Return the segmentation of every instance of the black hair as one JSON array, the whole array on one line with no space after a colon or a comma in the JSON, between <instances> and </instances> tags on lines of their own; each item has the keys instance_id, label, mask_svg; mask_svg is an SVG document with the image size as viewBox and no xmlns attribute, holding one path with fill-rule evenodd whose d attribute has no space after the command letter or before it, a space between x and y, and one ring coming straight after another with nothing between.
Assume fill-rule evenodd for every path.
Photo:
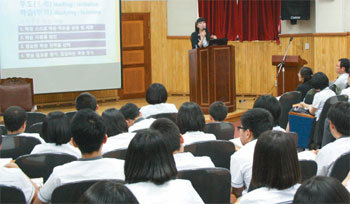
<instances>
[{"instance_id":1,"label":"black hair","mask_svg":"<svg viewBox=\"0 0 350 204\"><path fill-rule=\"evenodd\" d=\"M139 116L139 108L133 103L128 103L123 106L122 106L120 110L124 116L126 120L131 120L129 119L133 120Z\"/></svg>"},{"instance_id":2,"label":"black hair","mask_svg":"<svg viewBox=\"0 0 350 204\"><path fill-rule=\"evenodd\" d=\"M267 110L260 108L254 108L250 110L249 110L242 115L241 118L241 123L243 127L244 128L249 129L253 134L253 138L258 138L260 134L268 130L272 130L273 126L273 118L271 114Z\"/></svg>"},{"instance_id":3,"label":"black hair","mask_svg":"<svg viewBox=\"0 0 350 204\"><path fill-rule=\"evenodd\" d=\"M322 72L316 72L318 73L314 74L311 80L311 85L313 88L322 90L327 87L329 86L329 80L327 76Z\"/></svg>"},{"instance_id":4,"label":"black hair","mask_svg":"<svg viewBox=\"0 0 350 204\"><path fill-rule=\"evenodd\" d=\"M87 92L83 92L77 97L75 102L75 106L77 110L86 109L90 109L94 111L96 111L97 105L97 101L95 97L91 94Z\"/></svg>"},{"instance_id":5,"label":"black hair","mask_svg":"<svg viewBox=\"0 0 350 204\"><path fill-rule=\"evenodd\" d=\"M255 147L252 171L252 185L255 187L264 187L273 188L281 190L289 188L296 184L300 181L301 177L300 168L299 164L296 150L296 146L293 140L290 136L283 132L279 131L266 131L260 135L257 142Z\"/></svg>"},{"instance_id":6,"label":"black hair","mask_svg":"<svg viewBox=\"0 0 350 204\"><path fill-rule=\"evenodd\" d=\"M27 115L26 111L22 108L18 106L11 106L5 110L3 117L5 126L7 130L13 132L19 130L26 121L27 119Z\"/></svg>"},{"instance_id":7,"label":"black hair","mask_svg":"<svg viewBox=\"0 0 350 204\"><path fill-rule=\"evenodd\" d=\"M343 67L345 67L345 72L348 73L349 73L350 62L349 59L345 58L342 58L338 60L340 63L340 68Z\"/></svg>"},{"instance_id":8,"label":"black hair","mask_svg":"<svg viewBox=\"0 0 350 204\"><path fill-rule=\"evenodd\" d=\"M224 121L226 118L228 111L227 107L224 102L219 101L215 101L217 102L212 103L209 108L209 113L215 121Z\"/></svg>"},{"instance_id":9,"label":"black hair","mask_svg":"<svg viewBox=\"0 0 350 204\"><path fill-rule=\"evenodd\" d=\"M82 109L77 112L72 119L71 127L73 139L82 153L91 153L99 150L103 142L106 133L106 129L102 118L96 113L90 109Z\"/></svg>"},{"instance_id":10,"label":"black hair","mask_svg":"<svg viewBox=\"0 0 350 204\"><path fill-rule=\"evenodd\" d=\"M203 130L205 126L205 119L202 111L198 105L199 104L197 104L193 102L186 102L181 105L181 106L178 112L177 117L177 124L180 130L181 134L183 134L187 132L188 131L203 131Z\"/></svg>"},{"instance_id":11,"label":"black hair","mask_svg":"<svg viewBox=\"0 0 350 204\"><path fill-rule=\"evenodd\" d=\"M55 143L56 145L60 145L68 143L72 137L71 131L70 120L63 112L59 111L55 111L48 114L45 118L43 122L42 127L41 137L48 143Z\"/></svg>"},{"instance_id":12,"label":"black hair","mask_svg":"<svg viewBox=\"0 0 350 204\"><path fill-rule=\"evenodd\" d=\"M342 101L343 102L338 102L334 104L331 106L327 116L330 121L335 125L336 130L344 136L350 136L350 103Z\"/></svg>"},{"instance_id":13,"label":"black hair","mask_svg":"<svg viewBox=\"0 0 350 204\"><path fill-rule=\"evenodd\" d=\"M202 17L200 17L196 20L195 25L195 31L198 32L199 32L199 28L197 26L198 23L202 22L206 22L206 19Z\"/></svg>"},{"instance_id":14,"label":"black hair","mask_svg":"<svg viewBox=\"0 0 350 204\"><path fill-rule=\"evenodd\" d=\"M306 82L308 81L311 80L313 73L312 69L308 67L302 67L300 70L300 74L303 78L305 83Z\"/></svg>"},{"instance_id":15,"label":"black hair","mask_svg":"<svg viewBox=\"0 0 350 204\"><path fill-rule=\"evenodd\" d=\"M87 189L81 197L79 203L95 204L106 203L104 204L113 203L117 204L120 203L138 203L137 199L136 198L128 188L123 184L116 181L110 180L103 180L105 181L100 181L92 185L91 187Z\"/></svg>"},{"instance_id":16,"label":"black hair","mask_svg":"<svg viewBox=\"0 0 350 204\"><path fill-rule=\"evenodd\" d=\"M262 95L264 96L259 96L255 102L254 103L253 108L261 108L265 109L270 112L273 117L274 121L274 125L277 126L279 123L279 121L281 113L281 105L279 101L274 96L270 95Z\"/></svg>"},{"instance_id":17,"label":"black hair","mask_svg":"<svg viewBox=\"0 0 350 204\"><path fill-rule=\"evenodd\" d=\"M181 144L180 137L180 133L179 129L175 123L169 119L165 118L160 118L156 120L155 120L150 127L150 129L159 131L162 135L165 141L169 143L169 145L171 152L173 152L180 149L180 142Z\"/></svg>"},{"instance_id":18,"label":"black hair","mask_svg":"<svg viewBox=\"0 0 350 204\"><path fill-rule=\"evenodd\" d=\"M158 185L162 184L176 177L177 171L172 153L168 147L168 145L158 131L150 130L144 130L137 133L131 141L128 147L126 155L124 168L125 178L126 183L134 183L146 181L150 181Z\"/></svg>"},{"instance_id":19,"label":"black hair","mask_svg":"<svg viewBox=\"0 0 350 204\"><path fill-rule=\"evenodd\" d=\"M168 95L167 92L166 88L161 84L159 83L152 83L148 88L146 94L146 101L150 104L156 104L165 103L167 100Z\"/></svg>"},{"instance_id":20,"label":"black hair","mask_svg":"<svg viewBox=\"0 0 350 204\"><path fill-rule=\"evenodd\" d=\"M293 203L301 204L318 203L350 203L350 195L346 188L336 179L331 177L319 176L315 176L302 183L302 184L295 193Z\"/></svg>"},{"instance_id":21,"label":"black hair","mask_svg":"<svg viewBox=\"0 0 350 204\"><path fill-rule=\"evenodd\" d=\"M128 126L125 120L125 118L123 114L118 110L115 108L109 108L102 113L102 117L104 121L106 128L106 130L108 137L117 135L121 133L128 132Z\"/></svg>"}]
</instances>

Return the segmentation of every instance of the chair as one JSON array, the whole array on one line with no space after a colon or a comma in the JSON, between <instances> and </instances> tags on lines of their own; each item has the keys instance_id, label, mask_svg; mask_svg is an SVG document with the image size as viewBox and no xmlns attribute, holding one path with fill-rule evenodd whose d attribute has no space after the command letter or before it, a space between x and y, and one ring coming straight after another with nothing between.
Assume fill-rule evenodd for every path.
<instances>
[{"instance_id":1,"label":"chair","mask_svg":"<svg viewBox=\"0 0 350 204\"><path fill-rule=\"evenodd\" d=\"M301 173L301 180L302 182L316 175L317 171L317 163L313 160L300 160L299 162Z\"/></svg>"},{"instance_id":2,"label":"chair","mask_svg":"<svg viewBox=\"0 0 350 204\"><path fill-rule=\"evenodd\" d=\"M104 153L103 156L105 158L113 158L125 160L127 149L118 149L114 150Z\"/></svg>"},{"instance_id":3,"label":"chair","mask_svg":"<svg viewBox=\"0 0 350 204\"><path fill-rule=\"evenodd\" d=\"M0 125L0 132L1 130L0 135L6 135L7 134L7 130L5 126L4 125Z\"/></svg>"},{"instance_id":4,"label":"chair","mask_svg":"<svg viewBox=\"0 0 350 204\"><path fill-rule=\"evenodd\" d=\"M217 122L219 123L213 122L215 123L207 123L204 128L204 132L214 134L218 140L229 140L234 138L234 134L235 128L233 124L229 122Z\"/></svg>"},{"instance_id":5,"label":"chair","mask_svg":"<svg viewBox=\"0 0 350 204\"><path fill-rule=\"evenodd\" d=\"M97 182L102 181L104 180L85 180L87 181L83 181L68 183L58 187L53 191L51 198L51 202L52 204L57 203L57 204L62 203L78 203L79 200L82 194L91 186ZM116 180L117 182L124 183L124 181L120 180Z\"/></svg>"},{"instance_id":6,"label":"chair","mask_svg":"<svg viewBox=\"0 0 350 204\"><path fill-rule=\"evenodd\" d=\"M205 168L201 169L197 169L178 171L178 179L183 179L190 180L194 188L198 193L205 203L225 203L229 204L230 202L231 181L231 177L230 173L227 169L221 168Z\"/></svg>"},{"instance_id":7,"label":"chair","mask_svg":"<svg viewBox=\"0 0 350 204\"><path fill-rule=\"evenodd\" d=\"M73 111L69 112L66 112L65 115L71 120L74 116L77 111Z\"/></svg>"},{"instance_id":8,"label":"chair","mask_svg":"<svg viewBox=\"0 0 350 204\"><path fill-rule=\"evenodd\" d=\"M0 185L0 203L19 203L26 204L26 201L25 196L22 190L18 188L12 186L8 186Z\"/></svg>"},{"instance_id":9,"label":"chair","mask_svg":"<svg viewBox=\"0 0 350 204\"><path fill-rule=\"evenodd\" d=\"M46 114L38 112L27 112L27 124L25 132L28 132L30 127L32 127L30 126L36 123L43 122L46 116Z\"/></svg>"},{"instance_id":10,"label":"chair","mask_svg":"<svg viewBox=\"0 0 350 204\"><path fill-rule=\"evenodd\" d=\"M147 117L147 119L150 118L158 119L161 118L167 118L174 122L175 123L176 123L177 113L162 113L153 115Z\"/></svg>"},{"instance_id":11,"label":"chair","mask_svg":"<svg viewBox=\"0 0 350 204\"><path fill-rule=\"evenodd\" d=\"M37 134L42 135L42 126L43 122L40 122L36 123L30 126L28 130L28 133L39 133Z\"/></svg>"},{"instance_id":12,"label":"chair","mask_svg":"<svg viewBox=\"0 0 350 204\"><path fill-rule=\"evenodd\" d=\"M315 89L310 89L306 94L305 98L304 99L304 103L308 104L312 104L314 96L317 92Z\"/></svg>"},{"instance_id":13,"label":"chair","mask_svg":"<svg viewBox=\"0 0 350 204\"><path fill-rule=\"evenodd\" d=\"M11 106L19 106L23 108L23 109L27 111L31 111L33 109L34 105L33 79L29 78L17 78L16 77L12 78L0 79L0 113L3 114L6 109Z\"/></svg>"},{"instance_id":14,"label":"chair","mask_svg":"<svg viewBox=\"0 0 350 204\"><path fill-rule=\"evenodd\" d=\"M11 158L15 159L22 155L29 154L37 144L41 144L40 140L36 138L32 137L22 136L4 136L3 139L2 143L2 147L0 151L0 158Z\"/></svg>"},{"instance_id":15,"label":"chair","mask_svg":"<svg viewBox=\"0 0 350 204\"><path fill-rule=\"evenodd\" d=\"M290 92L285 93L280 97L279 101L281 105L281 113L279 125L281 127L285 130L288 122L288 114L293 104L296 104L300 102L301 100L301 96L302 96L301 92L297 91L292 91Z\"/></svg>"},{"instance_id":16,"label":"chair","mask_svg":"<svg viewBox=\"0 0 350 204\"><path fill-rule=\"evenodd\" d=\"M309 114L290 112L289 115L289 121L290 131L293 132L297 133L298 137L297 149L298 148L307 148L309 147L309 143L310 137L311 136L315 121L315 117Z\"/></svg>"},{"instance_id":17,"label":"chair","mask_svg":"<svg viewBox=\"0 0 350 204\"><path fill-rule=\"evenodd\" d=\"M337 88L336 84L333 84L329 86L329 89L333 91L333 92L337 94L338 92L337 93Z\"/></svg>"},{"instance_id":18,"label":"chair","mask_svg":"<svg viewBox=\"0 0 350 204\"><path fill-rule=\"evenodd\" d=\"M348 173L350 169L350 152L349 152L345 154L344 154L335 161L333 168L331 171L330 176L335 178L339 180L341 182L344 180Z\"/></svg>"},{"instance_id":19,"label":"chair","mask_svg":"<svg viewBox=\"0 0 350 204\"><path fill-rule=\"evenodd\" d=\"M17 158L15 162L29 178L38 178L43 177L44 181L45 182L53 171L54 167L67 163L77 160L78 159L74 156L68 154L62 153L42 153L38 154L34 154L24 155Z\"/></svg>"},{"instance_id":20,"label":"chair","mask_svg":"<svg viewBox=\"0 0 350 204\"><path fill-rule=\"evenodd\" d=\"M188 145L184 147L184 151L186 152L190 152L195 156L209 156L216 167L220 167L228 169L230 169L230 159L231 155L235 152L235 147L233 143L229 141L219 140L213 140L215 141L211 141L199 142Z\"/></svg>"}]
</instances>

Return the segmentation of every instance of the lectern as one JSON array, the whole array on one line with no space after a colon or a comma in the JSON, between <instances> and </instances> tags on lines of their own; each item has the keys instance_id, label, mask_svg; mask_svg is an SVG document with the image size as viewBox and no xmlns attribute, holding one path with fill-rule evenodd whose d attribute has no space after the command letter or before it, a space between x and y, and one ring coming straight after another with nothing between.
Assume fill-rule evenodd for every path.
<instances>
[{"instance_id":1,"label":"lectern","mask_svg":"<svg viewBox=\"0 0 350 204\"><path fill-rule=\"evenodd\" d=\"M285 92L294 91L296 90L298 83L299 83L297 74L302 66L308 63L308 62L298 56L287 56L285 62ZM282 77L283 79L282 73L282 69L277 80L277 95L279 96L283 94L283 82ZM277 69L276 74L278 71L279 67L278 65L281 63L283 59L283 55L273 55L272 58L272 65L273 65L277 66Z\"/></svg>"},{"instance_id":2,"label":"lectern","mask_svg":"<svg viewBox=\"0 0 350 204\"><path fill-rule=\"evenodd\" d=\"M216 101L221 101L225 103L230 113L236 110L235 69L235 48L231 45L224 45L222 46L212 46L205 48L201 48L189 50L189 68L190 90L190 101L195 102L200 106L204 113L208 113L210 104Z\"/></svg>"}]
</instances>

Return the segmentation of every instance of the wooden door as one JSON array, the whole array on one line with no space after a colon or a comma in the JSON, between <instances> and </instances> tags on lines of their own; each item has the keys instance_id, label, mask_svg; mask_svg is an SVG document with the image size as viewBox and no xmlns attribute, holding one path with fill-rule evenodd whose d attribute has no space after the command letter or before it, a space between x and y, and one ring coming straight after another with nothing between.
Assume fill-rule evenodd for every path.
<instances>
[{"instance_id":1,"label":"wooden door","mask_svg":"<svg viewBox=\"0 0 350 204\"><path fill-rule=\"evenodd\" d=\"M150 17L149 13L122 13L122 82L122 88L118 92L120 99L124 99L137 98L144 97L146 90L151 83L151 60L150 37Z\"/></svg>"}]
</instances>

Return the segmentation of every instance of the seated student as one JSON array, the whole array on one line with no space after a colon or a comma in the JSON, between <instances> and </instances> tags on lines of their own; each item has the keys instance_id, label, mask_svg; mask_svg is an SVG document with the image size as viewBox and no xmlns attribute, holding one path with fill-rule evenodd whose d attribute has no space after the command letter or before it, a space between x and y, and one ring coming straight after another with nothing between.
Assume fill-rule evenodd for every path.
<instances>
[{"instance_id":1,"label":"seated student","mask_svg":"<svg viewBox=\"0 0 350 204\"><path fill-rule=\"evenodd\" d=\"M182 135L181 135L179 130L175 123L170 120L166 118L159 118L151 125L150 129L159 131L165 141L169 143L170 150L173 154L177 170L179 171L181 170L197 168L204 168L215 167L215 166L209 157L205 156L198 157L193 156L193 154L189 152L184 152L183 141Z\"/></svg>"},{"instance_id":2,"label":"seated student","mask_svg":"<svg viewBox=\"0 0 350 204\"><path fill-rule=\"evenodd\" d=\"M245 193L249 187L252 173L252 169L254 150L258 137L264 132L268 130L272 130L273 126L273 118L270 113L266 110L261 108L254 108L244 113L241 117L241 122L242 126L238 127L241 142L244 146L234 153L231 157L230 165L231 179L231 184L233 192L237 198L241 196L243 189Z\"/></svg>"},{"instance_id":3,"label":"seated student","mask_svg":"<svg viewBox=\"0 0 350 204\"><path fill-rule=\"evenodd\" d=\"M77 110L86 109L90 109L94 111L98 110L99 106L98 107L97 101L94 95L91 94L87 92L83 92L78 96L77 97L75 101L75 106Z\"/></svg>"},{"instance_id":4,"label":"seated student","mask_svg":"<svg viewBox=\"0 0 350 204\"><path fill-rule=\"evenodd\" d=\"M283 132L279 131L266 131L260 135L255 146L252 173L251 186L255 188L255 189L243 195L239 203L242 204L247 203L291 203L295 193L300 185L299 183L301 178L300 168L295 144L292 138Z\"/></svg>"},{"instance_id":5,"label":"seated student","mask_svg":"<svg viewBox=\"0 0 350 204\"><path fill-rule=\"evenodd\" d=\"M348 75L349 71L350 63L349 59L345 58L340 58L342 59L339 59L336 65L336 70L337 74L339 74L338 78L334 81L334 83L337 87L337 93L338 93L342 92L340 91L346 88L347 86L349 74Z\"/></svg>"},{"instance_id":6,"label":"seated student","mask_svg":"<svg viewBox=\"0 0 350 204\"><path fill-rule=\"evenodd\" d=\"M205 125L205 119L202 111L199 106L195 103L191 102L186 102L181 105L177 117L177 124L180 130L180 133L183 134L184 144L184 145L188 145L197 142L203 141L216 140L216 136L212 134L206 133L203 132Z\"/></svg>"},{"instance_id":7,"label":"seated student","mask_svg":"<svg viewBox=\"0 0 350 204\"><path fill-rule=\"evenodd\" d=\"M138 202L134 195L131 192L125 185L112 180L110 181L100 181L94 184L88 189L85 192L82 196L79 202L79 203L94 204L110 204L114 203L117 204L122 203L126 203L131 204L129 203L137 204Z\"/></svg>"},{"instance_id":8,"label":"seated student","mask_svg":"<svg viewBox=\"0 0 350 204\"><path fill-rule=\"evenodd\" d=\"M350 194L345 188L337 179L330 177L319 176L315 176L303 182L295 194L294 198L293 203L298 204L320 203L320 204L343 203L350 203Z\"/></svg>"},{"instance_id":9,"label":"seated student","mask_svg":"<svg viewBox=\"0 0 350 204\"><path fill-rule=\"evenodd\" d=\"M18 165L14 163L10 163L0 167L0 185L11 186L17 187L18 189L22 190L26 200L26 203L32 203L32 201L36 198L37 194L39 188L24 174L18 166ZM0 137L0 148L1 150L2 137Z\"/></svg>"},{"instance_id":10,"label":"seated student","mask_svg":"<svg viewBox=\"0 0 350 204\"><path fill-rule=\"evenodd\" d=\"M40 140L41 144L46 142L41 138L39 134L35 133L25 133L26 126L27 114L24 109L18 106L11 106L5 110L3 117L4 120L4 124L7 130L7 135L3 135L6 137L11 136L18 136L33 137L39 140Z\"/></svg>"},{"instance_id":11,"label":"seated student","mask_svg":"<svg viewBox=\"0 0 350 204\"><path fill-rule=\"evenodd\" d=\"M304 99L307 93L311 88L312 90L311 80L313 73L312 69L308 67L302 67L298 73L298 80L302 83L298 85L296 91L297 91L301 92L302 96L302 100Z\"/></svg>"},{"instance_id":12,"label":"seated student","mask_svg":"<svg viewBox=\"0 0 350 204\"><path fill-rule=\"evenodd\" d=\"M168 147L168 145L163 139L159 132L151 130L144 130L137 133L129 145L126 156L124 169L126 185L136 197L139 203L204 203L193 187L190 181L186 180L176 179L177 171L172 153Z\"/></svg>"},{"instance_id":13,"label":"seated student","mask_svg":"<svg viewBox=\"0 0 350 204\"><path fill-rule=\"evenodd\" d=\"M345 89L343 89L340 95L347 95L348 96L348 100L350 103L350 74L348 77L348 85L349 87Z\"/></svg>"},{"instance_id":14,"label":"seated student","mask_svg":"<svg viewBox=\"0 0 350 204\"><path fill-rule=\"evenodd\" d=\"M146 119L142 117L142 113L140 112L138 107L134 104L132 103L128 103L123 106L122 106L120 110L124 116L127 124L128 124L129 128L129 132L133 132L138 130L145 129L149 128L152 123L153 123L155 119L153 118Z\"/></svg>"},{"instance_id":15,"label":"seated student","mask_svg":"<svg viewBox=\"0 0 350 204\"><path fill-rule=\"evenodd\" d=\"M273 130L281 131L285 132L285 129L281 128L279 125L279 121L281 113L281 106L278 100L274 96L270 95L262 95L264 96L259 96L255 102L254 103L253 108L261 108L265 109L270 112L273 117L274 121L274 125Z\"/></svg>"},{"instance_id":16,"label":"seated student","mask_svg":"<svg viewBox=\"0 0 350 204\"><path fill-rule=\"evenodd\" d=\"M209 106L209 114L210 122L223 122L226 118L228 111L227 107L226 107L225 103L224 103L220 101L217 101L213 103Z\"/></svg>"},{"instance_id":17,"label":"seated student","mask_svg":"<svg viewBox=\"0 0 350 204\"><path fill-rule=\"evenodd\" d=\"M59 111L55 111L48 114L44 120L42 127L42 133L41 137L45 139L47 143L36 145L30 154L47 153L63 153L70 154L80 159L81 155L80 150L69 143L72 137L71 133L70 120L64 113Z\"/></svg>"},{"instance_id":18,"label":"seated student","mask_svg":"<svg viewBox=\"0 0 350 204\"><path fill-rule=\"evenodd\" d=\"M106 152L118 149L126 149L128 146L133 137L134 137L135 133L129 133L128 130L128 126L126 122L125 118L122 113L118 110L114 108L111 108L106 110L102 113L102 117L106 126L106 130L108 138L107 142L106 143L103 147L102 149L102 153L106 153Z\"/></svg>"},{"instance_id":19,"label":"seated student","mask_svg":"<svg viewBox=\"0 0 350 204\"><path fill-rule=\"evenodd\" d=\"M95 112L89 109L82 109L76 113L72 120L71 129L73 137L73 145L79 148L82 154L82 158L78 160L59 166L55 167L52 173L38 193L38 198L34 201L37 203L49 203L54 189L66 183L88 180L105 179L124 179L123 168L124 164L123 160L108 158L102 158L101 154L102 146L107 140L106 129L102 118Z\"/></svg>"},{"instance_id":20,"label":"seated student","mask_svg":"<svg viewBox=\"0 0 350 204\"><path fill-rule=\"evenodd\" d=\"M141 107L140 112L141 112L143 117L146 118L152 115L154 115L162 113L177 113L178 111L175 105L174 104L166 103L168 97L166 88L161 84L157 83L152 83L148 88L146 94L146 101L147 101L149 105L148 105Z\"/></svg>"}]
</instances>

